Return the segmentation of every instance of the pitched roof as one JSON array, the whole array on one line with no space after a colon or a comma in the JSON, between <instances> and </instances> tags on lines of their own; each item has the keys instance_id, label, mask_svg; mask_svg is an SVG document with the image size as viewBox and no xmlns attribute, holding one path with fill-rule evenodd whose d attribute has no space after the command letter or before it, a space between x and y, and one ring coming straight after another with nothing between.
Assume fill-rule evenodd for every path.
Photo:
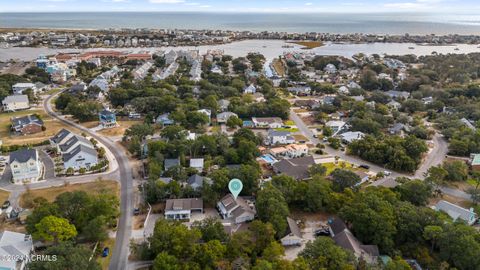
<instances>
[{"instance_id":1,"label":"pitched roof","mask_svg":"<svg viewBox=\"0 0 480 270\"><path fill-rule=\"evenodd\" d=\"M293 234L293 235L298 237L301 238L302 236L301 232L296 222L296 221L289 217L287 217L288 228L289 232L286 234Z\"/></svg>"},{"instance_id":2,"label":"pitched roof","mask_svg":"<svg viewBox=\"0 0 480 270\"><path fill-rule=\"evenodd\" d=\"M298 180L302 180L303 179L308 178L309 174L308 173L308 169L311 165L315 164L314 160L312 156L306 156L298 158L290 159L284 159L272 165L275 171L278 173L287 174L285 175L291 176Z\"/></svg>"},{"instance_id":3,"label":"pitched roof","mask_svg":"<svg viewBox=\"0 0 480 270\"><path fill-rule=\"evenodd\" d=\"M36 149L21 149L10 153L10 163L13 163L11 162L16 161L22 163L26 162L31 159L36 160L38 159L38 153Z\"/></svg>"},{"instance_id":4,"label":"pitched roof","mask_svg":"<svg viewBox=\"0 0 480 270\"><path fill-rule=\"evenodd\" d=\"M190 198L186 199L167 199L165 207L165 211L171 211L186 210L199 209L203 209L203 200L199 198Z\"/></svg>"},{"instance_id":5,"label":"pitched roof","mask_svg":"<svg viewBox=\"0 0 480 270\"><path fill-rule=\"evenodd\" d=\"M447 213L453 220L455 220L459 218L463 220L468 222L471 221L472 213L475 217L477 215L473 212L473 208L472 210L466 209L454 204L444 200L440 200L435 206L435 210L440 210Z\"/></svg>"},{"instance_id":6,"label":"pitched roof","mask_svg":"<svg viewBox=\"0 0 480 270\"><path fill-rule=\"evenodd\" d=\"M101 116L112 117L110 116L115 116L115 113L111 111L105 109L103 110L99 113Z\"/></svg>"},{"instance_id":7,"label":"pitched roof","mask_svg":"<svg viewBox=\"0 0 480 270\"><path fill-rule=\"evenodd\" d=\"M193 158L195 159L190 159L190 167L199 168L203 168L204 164L204 159L202 158Z\"/></svg>"},{"instance_id":8,"label":"pitched roof","mask_svg":"<svg viewBox=\"0 0 480 270\"><path fill-rule=\"evenodd\" d=\"M25 102L27 103L29 102L28 97L27 95L12 95L5 97L3 101L4 104L15 103Z\"/></svg>"},{"instance_id":9,"label":"pitched roof","mask_svg":"<svg viewBox=\"0 0 480 270\"><path fill-rule=\"evenodd\" d=\"M83 143L92 147L93 149L93 146L91 142L85 138L81 136L77 135L74 135L63 144L59 146L62 152L66 151L72 146L76 143L79 142Z\"/></svg>"},{"instance_id":10,"label":"pitched roof","mask_svg":"<svg viewBox=\"0 0 480 270\"><path fill-rule=\"evenodd\" d=\"M284 136L288 136L292 133L288 131L279 131L271 129L271 130L268 131L268 135L269 137Z\"/></svg>"},{"instance_id":11,"label":"pitched roof","mask_svg":"<svg viewBox=\"0 0 480 270\"><path fill-rule=\"evenodd\" d=\"M51 139L54 143L59 143L71 133L70 131L63 128Z\"/></svg>"},{"instance_id":12,"label":"pitched roof","mask_svg":"<svg viewBox=\"0 0 480 270\"><path fill-rule=\"evenodd\" d=\"M28 115L23 117L13 118L11 119L13 128L14 127L20 127L31 124L35 124L38 125L43 126L43 121L36 116L34 115Z\"/></svg>"},{"instance_id":13,"label":"pitched roof","mask_svg":"<svg viewBox=\"0 0 480 270\"><path fill-rule=\"evenodd\" d=\"M336 235L345 230L346 229L347 229L346 225L343 221L343 220L339 218L335 218L329 225L334 235Z\"/></svg>"},{"instance_id":14,"label":"pitched roof","mask_svg":"<svg viewBox=\"0 0 480 270\"><path fill-rule=\"evenodd\" d=\"M176 159L165 159L164 162L164 166L165 170L167 170L172 167L180 165L180 161L177 157Z\"/></svg>"},{"instance_id":15,"label":"pitched roof","mask_svg":"<svg viewBox=\"0 0 480 270\"><path fill-rule=\"evenodd\" d=\"M33 246L32 240L30 236L20 233L8 231L4 231L0 233L0 256L6 256L10 255L19 256L24 256L29 255L31 250Z\"/></svg>"},{"instance_id":16,"label":"pitched roof","mask_svg":"<svg viewBox=\"0 0 480 270\"><path fill-rule=\"evenodd\" d=\"M87 153L93 156L97 156L97 151L94 149L86 146L82 144L80 144L71 151L68 153L63 154L63 161L66 162L73 158L74 157L79 153Z\"/></svg>"}]
</instances>

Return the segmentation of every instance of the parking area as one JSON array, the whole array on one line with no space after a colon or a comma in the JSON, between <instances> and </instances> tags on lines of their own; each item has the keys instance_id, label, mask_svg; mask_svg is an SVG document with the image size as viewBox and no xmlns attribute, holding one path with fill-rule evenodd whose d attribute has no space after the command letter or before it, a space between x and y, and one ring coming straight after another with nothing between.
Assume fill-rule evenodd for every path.
<instances>
[{"instance_id":1,"label":"parking area","mask_svg":"<svg viewBox=\"0 0 480 270\"><path fill-rule=\"evenodd\" d=\"M205 208L203 213L197 212L192 212L190 220L190 222L185 223L186 225L190 227L190 225L196 221L201 221L208 218L213 218L220 219L220 216L218 212L215 208Z\"/></svg>"},{"instance_id":2,"label":"parking area","mask_svg":"<svg viewBox=\"0 0 480 270\"><path fill-rule=\"evenodd\" d=\"M314 214L315 215L302 215L300 219L303 221L303 227L301 227L302 236L303 240L301 246L295 246L285 247L285 254L284 258L288 260L292 261L297 258L298 254L305 248L306 244L310 241L314 241L315 237L314 232L318 229L326 225L328 220L326 216L322 215L318 215Z\"/></svg>"}]
</instances>

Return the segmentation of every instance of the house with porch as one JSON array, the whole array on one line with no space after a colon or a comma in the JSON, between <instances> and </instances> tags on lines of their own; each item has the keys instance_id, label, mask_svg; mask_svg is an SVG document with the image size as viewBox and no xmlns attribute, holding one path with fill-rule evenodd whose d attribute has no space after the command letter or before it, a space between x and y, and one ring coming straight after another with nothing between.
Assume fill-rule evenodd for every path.
<instances>
[{"instance_id":1,"label":"house with porch","mask_svg":"<svg viewBox=\"0 0 480 270\"><path fill-rule=\"evenodd\" d=\"M38 150L34 149L21 149L10 153L10 167L12 174L13 184L33 183L37 182L41 178L43 166L39 158Z\"/></svg>"},{"instance_id":2,"label":"house with porch","mask_svg":"<svg viewBox=\"0 0 480 270\"><path fill-rule=\"evenodd\" d=\"M112 128L117 126L116 118L116 114L113 112L107 109L103 109L99 114L99 118L100 126L103 128Z\"/></svg>"},{"instance_id":3,"label":"house with porch","mask_svg":"<svg viewBox=\"0 0 480 270\"><path fill-rule=\"evenodd\" d=\"M204 210L203 205L203 200L199 198L185 198L181 199L170 199L166 200L165 207L164 215L166 220L180 220L184 221L185 220L189 221L193 212L203 213Z\"/></svg>"}]
</instances>

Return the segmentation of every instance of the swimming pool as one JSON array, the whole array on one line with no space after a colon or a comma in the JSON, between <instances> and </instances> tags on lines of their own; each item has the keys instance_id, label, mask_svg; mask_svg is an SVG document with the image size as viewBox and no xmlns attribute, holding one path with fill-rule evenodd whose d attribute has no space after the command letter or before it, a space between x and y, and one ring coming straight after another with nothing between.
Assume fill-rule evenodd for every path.
<instances>
[{"instance_id":1,"label":"swimming pool","mask_svg":"<svg viewBox=\"0 0 480 270\"><path fill-rule=\"evenodd\" d=\"M266 155L262 155L260 158L262 159L266 162L270 164L272 164L278 162L278 160L273 157L273 156L269 154L264 154Z\"/></svg>"}]
</instances>

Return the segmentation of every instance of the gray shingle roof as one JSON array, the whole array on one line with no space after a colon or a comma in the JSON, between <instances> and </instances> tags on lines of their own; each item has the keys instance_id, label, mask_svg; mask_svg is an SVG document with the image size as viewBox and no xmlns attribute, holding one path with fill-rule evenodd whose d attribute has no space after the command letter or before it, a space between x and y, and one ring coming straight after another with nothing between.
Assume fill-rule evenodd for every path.
<instances>
[{"instance_id":1,"label":"gray shingle roof","mask_svg":"<svg viewBox=\"0 0 480 270\"><path fill-rule=\"evenodd\" d=\"M38 125L43 126L43 121L34 115L33 115L22 116L24 117L13 118L11 119L12 123L12 127L19 127L31 124L35 124Z\"/></svg>"},{"instance_id":2,"label":"gray shingle roof","mask_svg":"<svg viewBox=\"0 0 480 270\"><path fill-rule=\"evenodd\" d=\"M52 140L54 143L58 143L60 142L71 133L70 131L65 129L61 129L53 138L52 136Z\"/></svg>"},{"instance_id":3,"label":"gray shingle roof","mask_svg":"<svg viewBox=\"0 0 480 270\"><path fill-rule=\"evenodd\" d=\"M164 162L164 166L165 170L167 170L172 167L180 165L180 161L177 157L176 159L165 159Z\"/></svg>"},{"instance_id":4,"label":"gray shingle roof","mask_svg":"<svg viewBox=\"0 0 480 270\"><path fill-rule=\"evenodd\" d=\"M435 210L440 210L446 213L454 220L458 219L459 218L465 221L469 222L471 219L472 212L468 209L463 208L459 206L444 200L440 200L435 206Z\"/></svg>"},{"instance_id":5,"label":"gray shingle roof","mask_svg":"<svg viewBox=\"0 0 480 270\"><path fill-rule=\"evenodd\" d=\"M78 146L68 153L63 154L63 161L66 162L73 158L76 155L81 152L90 154L94 156L97 156L97 152L95 149L88 147L84 145L78 145Z\"/></svg>"},{"instance_id":6,"label":"gray shingle roof","mask_svg":"<svg viewBox=\"0 0 480 270\"><path fill-rule=\"evenodd\" d=\"M22 163L26 162L30 159L32 159L37 160L38 156L37 151L36 149L22 149L10 153L10 163L14 161L16 161Z\"/></svg>"},{"instance_id":7,"label":"gray shingle roof","mask_svg":"<svg viewBox=\"0 0 480 270\"><path fill-rule=\"evenodd\" d=\"M91 146L92 149L93 147L93 146L90 141L83 137L78 135L74 135L63 144L59 146L63 153L63 151L66 151L73 145L77 142L79 141Z\"/></svg>"},{"instance_id":8,"label":"gray shingle roof","mask_svg":"<svg viewBox=\"0 0 480 270\"><path fill-rule=\"evenodd\" d=\"M14 103L27 102L27 103L29 102L28 97L27 95L10 95L12 96L7 96L3 101L4 104Z\"/></svg>"},{"instance_id":9,"label":"gray shingle roof","mask_svg":"<svg viewBox=\"0 0 480 270\"><path fill-rule=\"evenodd\" d=\"M291 233L296 236L301 238L302 236L301 232L296 222L296 221L289 217L287 217L288 229L289 227L289 233Z\"/></svg>"},{"instance_id":10,"label":"gray shingle roof","mask_svg":"<svg viewBox=\"0 0 480 270\"><path fill-rule=\"evenodd\" d=\"M273 164L274 171L277 173L281 173L296 178L294 179L301 180L309 177L308 170L309 166L315 164L314 160L312 156L308 156L299 158L291 159L284 159L277 163Z\"/></svg>"}]
</instances>

